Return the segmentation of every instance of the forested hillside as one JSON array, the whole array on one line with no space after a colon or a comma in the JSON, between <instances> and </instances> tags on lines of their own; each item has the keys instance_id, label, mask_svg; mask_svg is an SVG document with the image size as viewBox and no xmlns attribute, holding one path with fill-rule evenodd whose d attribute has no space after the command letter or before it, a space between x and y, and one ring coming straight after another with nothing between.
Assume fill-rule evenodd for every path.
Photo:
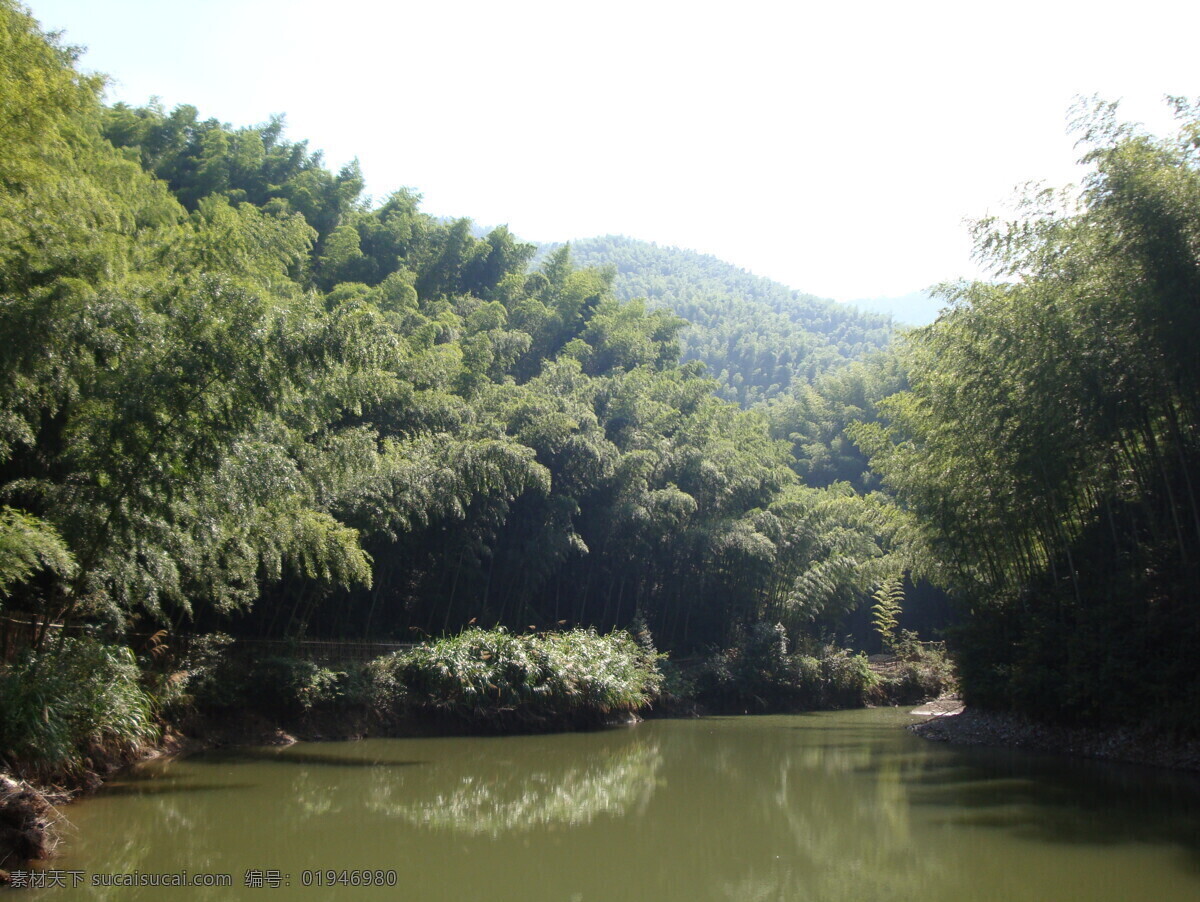
<instances>
[{"instance_id":1,"label":"forested hillside","mask_svg":"<svg viewBox=\"0 0 1200 902\"><path fill-rule=\"evenodd\" d=\"M6 612L118 630L131 622L180 629L220 628L254 634L400 637L457 630L467 624L625 626L641 613L663 647L685 648L729 641L743 627L763 619L814 632L869 602L870 589L909 566L901 513L880 497L803 485L788 442L773 437L766 417L719 399L694 365L678 364L681 320L663 308L617 298L608 273L579 265L564 247L530 269L534 249L500 227L476 238L469 220L439 221L420 211L418 195L401 189L376 206L367 203L355 165L332 173L306 144L286 137L279 122L234 127L189 108L103 106L98 82L75 71L74 56L12 3L4 1L3 118L0 122L0 326L6 339L0 353L0 575ZM840 350L787 350L788 314L769 335L772 385L868 346L869 332L825 313ZM791 296L762 301L789 310Z\"/></svg>"},{"instance_id":2,"label":"forested hillside","mask_svg":"<svg viewBox=\"0 0 1200 902\"><path fill-rule=\"evenodd\" d=\"M622 299L646 298L653 306L669 309L689 323L680 334L683 361L701 360L720 384L719 395L746 406L775 396L795 384L812 381L820 374L887 345L894 328L889 317L870 313L793 290L708 255L619 236L607 236L571 242L572 255L582 264L614 271L613 290Z\"/></svg>"}]
</instances>

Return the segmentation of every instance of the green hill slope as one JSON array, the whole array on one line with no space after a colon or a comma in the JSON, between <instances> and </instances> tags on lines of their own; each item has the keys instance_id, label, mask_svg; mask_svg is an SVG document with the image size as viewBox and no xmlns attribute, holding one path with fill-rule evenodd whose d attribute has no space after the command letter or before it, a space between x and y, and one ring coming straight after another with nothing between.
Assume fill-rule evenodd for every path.
<instances>
[{"instance_id":1,"label":"green hill slope","mask_svg":"<svg viewBox=\"0 0 1200 902\"><path fill-rule=\"evenodd\" d=\"M720 395L746 406L783 393L797 379L807 381L888 344L894 326L889 316L871 313L794 290L708 255L619 236L606 236L571 242L572 257L578 265L608 268L615 273L613 288L619 298L647 297L652 306L667 307L690 323L680 336L684 360L702 360L721 384Z\"/></svg>"}]
</instances>

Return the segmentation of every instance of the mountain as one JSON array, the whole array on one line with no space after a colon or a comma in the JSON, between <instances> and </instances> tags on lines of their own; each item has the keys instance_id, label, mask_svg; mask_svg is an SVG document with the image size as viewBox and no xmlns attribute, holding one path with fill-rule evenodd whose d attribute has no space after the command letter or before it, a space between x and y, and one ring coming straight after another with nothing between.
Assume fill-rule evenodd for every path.
<instances>
[{"instance_id":1,"label":"mountain","mask_svg":"<svg viewBox=\"0 0 1200 902\"><path fill-rule=\"evenodd\" d=\"M622 299L645 297L653 306L668 308L689 323L680 335L684 360L701 360L720 383L719 395L745 406L780 395L796 380L809 380L888 344L894 328L890 315L859 311L849 306L798 291L708 255L626 237L609 235L570 242L572 258L579 265L605 268L613 273L613 291ZM547 245L540 250L546 254L559 245Z\"/></svg>"}]
</instances>

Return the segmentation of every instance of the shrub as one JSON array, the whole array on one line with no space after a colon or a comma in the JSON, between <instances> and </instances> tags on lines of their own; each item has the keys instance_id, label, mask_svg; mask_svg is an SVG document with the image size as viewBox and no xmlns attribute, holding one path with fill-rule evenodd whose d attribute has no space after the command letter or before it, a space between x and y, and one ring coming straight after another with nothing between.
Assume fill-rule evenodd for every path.
<instances>
[{"instance_id":1,"label":"shrub","mask_svg":"<svg viewBox=\"0 0 1200 902\"><path fill-rule=\"evenodd\" d=\"M82 773L90 756L122 756L157 738L158 730L153 718L151 698L140 685L137 662L130 648L102 644L92 639L68 639L41 653L28 652L0 671L0 753L7 767L18 773L45 779Z\"/></svg>"},{"instance_id":2,"label":"shrub","mask_svg":"<svg viewBox=\"0 0 1200 902\"><path fill-rule=\"evenodd\" d=\"M208 711L247 707L257 695L254 676L244 658L233 653L235 642L233 637L220 633L210 633L193 640L181 665L181 670L186 676L187 695L185 705Z\"/></svg>"},{"instance_id":3,"label":"shrub","mask_svg":"<svg viewBox=\"0 0 1200 902\"><path fill-rule=\"evenodd\" d=\"M701 670L697 684L700 701L722 710L809 710L863 706L870 696L876 681L865 657L829 643L811 643L799 653L789 653L786 633L782 625L759 622L742 629L730 648L716 652Z\"/></svg>"},{"instance_id":4,"label":"shrub","mask_svg":"<svg viewBox=\"0 0 1200 902\"><path fill-rule=\"evenodd\" d=\"M892 645L897 660L883 666L877 701L895 705L916 704L958 689L955 669L942 642L921 642L913 631L900 631Z\"/></svg>"},{"instance_id":5,"label":"shrub","mask_svg":"<svg viewBox=\"0 0 1200 902\"><path fill-rule=\"evenodd\" d=\"M196 637L186 644L186 651L180 654L175 647L175 641L163 629L148 638L138 659L142 683L153 701L157 715L166 722L177 722L185 718L194 708L198 696L210 696L225 690L221 681L224 674L225 650L234 640L230 636L220 633L211 633Z\"/></svg>"},{"instance_id":6,"label":"shrub","mask_svg":"<svg viewBox=\"0 0 1200 902\"><path fill-rule=\"evenodd\" d=\"M660 712L672 714L695 714L699 688L696 678L696 669L673 661L666 655L662 655L656 663L662 676L662 682L657 696L654 701L655 709Z\"/></svg>"},{"instance_id":7,"label":"shrub","mask_svg":"<svg viewBox=\"0 0 1200 902\"><path fill-rule=\"evenodd\" d=\"M335 702L344 696L350 681L347 673L330 669L303 658L287 655L274 655L252 661L245 655L223 653L197 668L195 680L195 704L211 712L230 709L247 709L271 717L295 718L305 715L315 708Z\"/></svg>"},{"instance_id":8,"label":"shrub","mask_svg":"<svg viewBox=\"0 0 1200 902\"><path fill-rule=\"evenodd\" d=\"M409 705L417 709L444 712L474 723L500 721L556 726L568 721L598 721L615 712L632 712L648 704L662 684L655 663L627 632L615 632L604 637L591 630L574 630L560 633L515 635L501 629L486 631L475 627L456 636L381 658L374 665L377 685L390 672Z\"/></svg>"},{"instance_id":9,"label":"shrub","mask_svg":"<svg viewBox=\"0 0 1200 902\"><path fill-rule=\"evenodd\" d=\"M403 711L406 705L406 690L399 680L388 656L370 661L349 673L345 682L344 697L347 704L365 709L372 715L387 719Z\"/></svg>"},{"instance_id":10,"label":"shrub","mask_svg":"<svg viewBox=\"0 0 1200 902\"><path fill-rule=\"evenodd\" d=\"M329 669L307 660L284 656L268 657L255 663L251 671L255 692L256 707L264 708L264 713L301 714L309 712L315 707L332 702L342 696L346 673Z\"/></svg>"},{"instance_id":11,"label":"shrub","mask_svg":"<svg viewBox=\"0 0 1200 902\"><path fill-rule=\"evenodd\" d=\"M876 682L876 677L870 668L866 656L831 644L825 644L821 648L818 660L818 680L806 687L807 692L819 698L819 707L837 709L864 706Z\"/></svg>"}]
</instances>

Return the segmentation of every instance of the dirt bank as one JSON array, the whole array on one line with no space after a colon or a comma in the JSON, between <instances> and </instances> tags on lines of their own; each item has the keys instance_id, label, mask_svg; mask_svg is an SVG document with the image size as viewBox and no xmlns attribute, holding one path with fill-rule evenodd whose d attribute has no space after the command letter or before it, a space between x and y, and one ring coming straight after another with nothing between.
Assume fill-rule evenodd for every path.
<instances>
[{"instance_id":1,"label":"dirt bank","mask_svg":"<svg viewBox=\"0 0 1200 902\"><path fill-rule=\"evenodd\" d=\"M10 871L25 868L31 861L48 859L57 845L57 824L63 820L56 807L69 799L69 795L48 793L23 781L0 774L0 884L9 883Z\"/></svg>"},{"instance_id":2,"label":"dirt bank","mask_svg":"<svg viewBox=\"0 0 1200 902\"><path fill-rule=\"evenodd\" d=\"M0 772L0 885L10 884L11 871L27 870L33 862L52 858L58 845L60 828L68 822L59 809L76 798L100 788L108 776L134 762L208 747L206 743L167 729L155 744L125 750L119 754L96 752L85 760L85 767L77 772L53 774L45 784L34 783L11 774Z\"/></svg>"},{"instance_id":3,"label":"dirt bank","mask_svg":"<svg viewBox=\"0 0 1200 902\"><path fill-rule=\"evenodd\" d=\"M1149 730L1114 728L1073 727L1036 721L1014 715L958 708L958 712L945 708L938 710L925 705L913 714L931 714L930 719L909 727L913 732L926 739L958 744L1008 747L1123 762L1200 771L1200 741L1178 741Z\"/></svg>"}]
</instances>

